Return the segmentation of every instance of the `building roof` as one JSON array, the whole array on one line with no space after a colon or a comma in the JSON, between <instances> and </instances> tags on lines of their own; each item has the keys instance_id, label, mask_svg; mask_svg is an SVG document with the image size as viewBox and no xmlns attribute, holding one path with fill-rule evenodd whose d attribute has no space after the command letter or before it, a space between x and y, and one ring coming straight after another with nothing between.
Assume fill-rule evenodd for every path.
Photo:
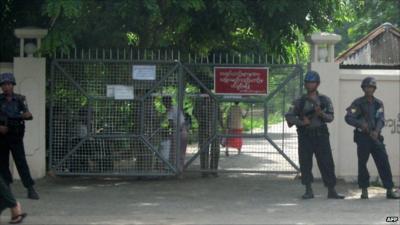
<instances>
[{"instance_id":1,"label":"building roof","mask_svg":"<svg viewBox=\"0 0 400 225\"><path fill-rule=\"evenodd\" d=\"M349 68L353 67L358 68L362 67L375 68L400 68L400 30L389 23L384 23L375 29L356 43L356 44L337 57L335 61L340 64L341 68Z\"/></svg>"}]
</instances>

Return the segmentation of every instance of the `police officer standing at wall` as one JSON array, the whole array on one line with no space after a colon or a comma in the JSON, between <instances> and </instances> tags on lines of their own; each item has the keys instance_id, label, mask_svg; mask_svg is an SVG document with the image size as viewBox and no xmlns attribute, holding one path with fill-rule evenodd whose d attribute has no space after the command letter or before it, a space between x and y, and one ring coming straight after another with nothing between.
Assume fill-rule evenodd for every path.
<instances>
[{"instance_id":1,"label":"police officer standing at wall","mask_svg":"<svg viewBox=\"0 0 400 225\"><path fill-rule=\"evenodd\" d=\"M298 149L302 184L306 186L305 194L301 198L308 199L314 198L314 196L311 184L313 182L312 165L313 154L315 154L324 184L328 189L328 198L333 199L342 199L345 197L337 193L335 189L336 182L336 178L334 170L334 163L329 138L329 133L326 123L332 122L334 118L334 113L332 103L329 97L318 93L317 89L320 83L320 78L318 73L314 71L307 71L304 81L307 93L294 101L292 106L289 111L285 116L290 127L296 124L298 136Z\"/></svg>"},{"instance_id":2,"label":"police officer standing at wall","mask_svg":"<svg viewBox=\"0 0 400 225\"><path fill-rule=\"evenodd\" d=\"M386 196L389 199L399 199L400 197L398 193L393 192L394 185L392 179L392 175L387 153L383 142L383 138L381 135L381 131L384 126L385 121L384 116L384 109L383 102L375 97L373 94L377 88L376 81L373 77L367 77L362 82L361 87L364 92L364 96L356 99L352 102L351 106L347 108L347 112L345 119L348 124L355 127L354 134L354 140L357 144L358 166L358 182L359 186L362 190L361 199L368 199L369 175L367 168L367 162L371 153L374 160L384 187L388 190Z\"/></svg>"},{"instance_id":3,"label":"police officer standing at wall","mask_svg":"<svg viewBox=\"0 0 400 225\"><path fill-rule=\"evenodd\" d=\"M24 120L32 120L33 118L31 113L30 113L27 105L25 96L14 93L14 85L16 85L15 79L13 73L4 73L0 75L0 85L3 92L0 96L0 108L1 114L7 118L6 123L3 130L5 131L0 134L0 174L8 185L12 182L13 179L9 167L9 156L10 150L23 184L28 189L28 198L33 199L39 199L39 195L34 188L34 182L31 176L27 162L24 149L23 140L25 129Z\"/></svg>"}]
</instances>

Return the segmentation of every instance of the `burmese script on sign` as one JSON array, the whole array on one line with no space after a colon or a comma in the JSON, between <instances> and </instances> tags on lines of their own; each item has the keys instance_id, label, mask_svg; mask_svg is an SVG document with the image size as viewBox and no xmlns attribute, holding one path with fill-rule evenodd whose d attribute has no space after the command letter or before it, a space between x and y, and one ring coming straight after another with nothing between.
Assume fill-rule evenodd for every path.
<instances>
[{"instance_id":1,"label":"burmese script on sign","mask_svg":"<svg viewBox=\"0 0 400 225\"><path fill-rule=\"evenodd\" d=\"M223 94L267 94L267 76L268 72L267 68L215 68L215 81L216 93Z\"/></svg>"}]
</instances>

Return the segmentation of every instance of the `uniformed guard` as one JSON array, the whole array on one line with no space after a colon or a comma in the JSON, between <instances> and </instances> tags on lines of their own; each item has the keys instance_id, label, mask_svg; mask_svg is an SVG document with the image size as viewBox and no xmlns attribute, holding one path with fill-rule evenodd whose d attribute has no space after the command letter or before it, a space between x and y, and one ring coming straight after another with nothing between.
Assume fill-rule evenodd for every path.
<instances>
[{"instance_id":1,"label":"uniformed guard","mask_svg":"<svg viewBox=\"0 0 400 225\"><path fill-rule=\"evenodd\" d=\"M285 116L290 127L296 124L298 136L298 150L302 184L306 186L305 194L301 197L304 199L310 199L314 197L313 191L311 185L313 181L312 166L312 162L313 154L315 154L324 184L328 189L328 198L333 199L342 199L345 197L337 193L335 189L336 183L336 178L334 170L334 163L329 138L329 133L326 123L332 122L334 118L334 113L332 103L329 97L321 94L317 91L320 82L320 78L318 73L314 71L307 71L304 81L307 93L294 101L289 111Z\"/></svg>"},{"instance_id":2,"label":"uniformed guard","mask_svg":"<svg viewBox=\"0 0 400 225\"><path fill-rule=\"evenodd\" d=\"M364 92L364 96L356 99L352 102L351 106L347 108L347 112L345 119L348 124L355 127L354 134L354 141L357 145L358 165L358 185L362 190L361 199L368 199L369 175L367 168L367 162L371 153L374 160L384 187L388 190L386 196L389 199L399 199L400 197L398 193L393 192L394 185L392 179L392 174L382 135L381 136L381 131L384 126L385 121L384 116L384 109L383 102L375 97L374 98L374 93L377 88L376 81L373 77L367 77L362 82L361 87Z\"/></svg>"},{"instance_id":3,"label":"uniformed guard","mask_svg":"<svg viewBox=\"0 0 400 225\"><path fill-rule=\"evenodd\" d=\"M34 188L34 182L31 176L26 159L23 141L25 130L24 120L32 120L32 114L30 113L27 105L25 96L14 93L14 85L16 85L15 79L13 73L4 73L0 75L0 85L3 92L0 96L0 111L7 119L6 126L2 128L3 132L0 133L0 174L8 185L12 182L13 179L9 167L9 156L10 150L23 184L28 190L28 198L33 199L39 199L39 195Z\"/></svg>"}]
</instances>

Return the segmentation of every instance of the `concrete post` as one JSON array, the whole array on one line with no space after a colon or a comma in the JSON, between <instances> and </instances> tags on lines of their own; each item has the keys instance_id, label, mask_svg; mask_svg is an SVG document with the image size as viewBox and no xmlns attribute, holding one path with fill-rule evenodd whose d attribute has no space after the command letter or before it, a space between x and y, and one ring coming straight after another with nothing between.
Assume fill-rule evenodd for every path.
<instances>
[{"instance_id":1,"label":"concrete post","mask_svg":"<svg viewBox=\"0 0 400 225\"><path fill-rule=\"evenodd\" d=\"M326 95L331 98L335 112L335 115L338 115L337 111L339 107L339 82L340 78L339 73L339 65L334 63L334 44L341 40L341 36L339 35L327 33L313 33L309 39L311 46L313 56L310 65L310 69L316 71L320 74L321 79L321 83L319 89L321 93ZM333 122L328 125L330 134L330 138L333 156L335 163L337 169L340 167L338 145L338 134L339 120L343 118L335 118ZM316 177L320 177L319 169L315 161L314 163L313 172ZM336 172L338 171L336 168Z\"/></svg>"},{"instance_id":2,"label":"concrete post","mask_svg":"<svg viewBox=\"0 0 400 225\"><path fill-rule=\"evenodd\" d=\"M40 178L45 176L46 170L46 162L45 158L46 154L45 136L46 138L45 127L46 122L45 112L46 97L45 95L46 85L45 81L46 67L46 62L45 58L34 58L33 55L37 48L34 43L26 43L25 47L20 45L22 54L18 57L14 58L13 70L16 80L15 92L25 95L27 99L28 106L33 115L34 120L26 122L26 133L24 139L24 143L27 159L31 172L33 178ZM47 30L29 28L15 29L15 35L19 38L21 43L24 43L23 39L33 39L37 41L37 44L40 44L40 40L47 32ZM17 177L16 169L13 174Z\"/></svg>"}]
</instances>

